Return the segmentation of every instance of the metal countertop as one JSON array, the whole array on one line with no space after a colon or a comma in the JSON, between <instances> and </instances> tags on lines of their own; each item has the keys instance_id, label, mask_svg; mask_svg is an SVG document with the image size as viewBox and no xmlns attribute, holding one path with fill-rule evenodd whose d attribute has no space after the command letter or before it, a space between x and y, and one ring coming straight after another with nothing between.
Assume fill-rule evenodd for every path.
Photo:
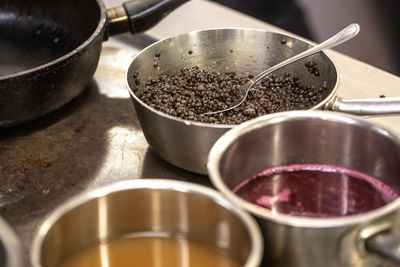
<instances>
[{"instance_id":1,"label":"metal countertop","mask_svg":"<svg viewBox=\"0 0 400 267\"><path fill-rule=\"evenodd\" d=\"M74 100L61 109L45 117L14 128L4 130L0 132L0 213L16 231L23 244L24 252L28 255L33 235L44 219L57 205L78 193L121 180L143 178L163 178L184 180L211 186L208 177L188 172L171 165L160 158L150 149L143 135L132 103L125 85L125 71L138 51L153 41L144 35L135 37L121 36L119 40L114 38L104 43L98 67L93 79L83 92ZM136 43L125 44L123 40L136 40Z\"/></svg>"}]
</instances>

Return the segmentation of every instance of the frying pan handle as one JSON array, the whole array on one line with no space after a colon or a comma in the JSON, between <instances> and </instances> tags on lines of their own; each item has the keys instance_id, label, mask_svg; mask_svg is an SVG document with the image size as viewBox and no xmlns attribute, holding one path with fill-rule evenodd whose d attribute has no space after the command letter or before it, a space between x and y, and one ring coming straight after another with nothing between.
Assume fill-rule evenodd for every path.
<instances>
[{"instance_id":1,"label":"frying pan handle","mask_svg":"<svg viewBox=\"0 0 400 267\"><path fill-rule=\"evenodd\" d=\"M118 7L107 10L108 24L105 39L109 36L129 31L133 34L138 32L142 32L147 30L154 26L172 11L189 0L133 0L123 3L123 6Z\"/></svg>"},{"instance_id":2,"label":"frying pan handle","mask_svg":"<svg viewBox=\"0 0 400 267\"><path fill-rule=\"evenodd\" d=\"M339 98L337 99L338 103L334 104L336 110L344 112L349 113L360 115L372 115L395 114L400 114L400 97L392 97L388 98L379 98L363 99L343 100Z\"/></svg>"},{"instance_id":3,"label":"frying pan handle","mask_svg":"<svg viewBox=\"0 0 400 267\"><path fill-rule=\"evenodd\" d=\"M389 233L381 233L383 234L378 234L369 238L366 243L366 247L368 251L373 252L397 264L400 264L400 237Z\"/></svg>"}]
</instances>

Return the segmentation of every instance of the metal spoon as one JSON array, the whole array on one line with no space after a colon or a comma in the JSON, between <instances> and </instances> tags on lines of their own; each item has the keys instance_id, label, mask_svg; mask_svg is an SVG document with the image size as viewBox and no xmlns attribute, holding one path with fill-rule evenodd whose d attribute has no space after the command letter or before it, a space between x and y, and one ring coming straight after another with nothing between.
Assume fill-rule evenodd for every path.
<instances>
[{"instance_id":1,"label":"metal spoon","mask_svg":"<svg viewBox=\"0 0 400 267\"><path fill-rule=\"evenodd\" d=\"M287 65L306 57L326 49L331 48L340 44L352 38L357 35L360 29L360 25L353 23L325 41L307 50L273 66L262 72L243 86L242 85L242 89L245 93L244 97L240 100L234 102L231 107L222 110L203 113L208 115L220 113L228 111L233 109L237 107L243 103L246 99L248 95L249 90L256 84L266 76L271 73Z\"/></svg>"}]
</instances>

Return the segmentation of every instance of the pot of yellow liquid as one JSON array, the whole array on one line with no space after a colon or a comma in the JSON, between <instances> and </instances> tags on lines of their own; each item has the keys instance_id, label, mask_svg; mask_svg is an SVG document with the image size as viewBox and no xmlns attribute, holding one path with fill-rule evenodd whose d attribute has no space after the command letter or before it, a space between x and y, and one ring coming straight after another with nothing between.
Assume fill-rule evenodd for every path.
<instances>
[{"instance_id":1,"label":"pot of yellow liquid","mask_svg":"<svg viewBox=\"0 0 400 267\"><path fill-rule=\"evenodd\" d=\"M204 267L237 267L241 266L252 267L259 266L263 252L263 244L260 231L255 221L250 215L235 207L214 190L206 187L186 182L156 179L138 179L121 182L78 195L60 206L44 221L34 238L31 253L31 262L34 267L73 267L77 266L94 267L122 267L126 266L167 267Z\"/></svg>"}]
</instances>

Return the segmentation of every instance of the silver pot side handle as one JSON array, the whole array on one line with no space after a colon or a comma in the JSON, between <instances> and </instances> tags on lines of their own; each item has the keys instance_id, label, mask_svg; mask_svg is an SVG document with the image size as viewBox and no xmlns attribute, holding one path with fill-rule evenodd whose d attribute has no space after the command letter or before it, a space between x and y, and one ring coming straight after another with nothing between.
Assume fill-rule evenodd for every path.
<instances>
[{"instance_id":1,"label":"silver pot side handle","mask_svg":"<svg viewBox=\"0 0 400 267\"><path fill-rule=\"evenodd\" d=\"M378 98L358 99L344 100L339 97L337 97L334 104L332 104L333 109L339 111L359 115L373 115L396 114L400 114L400 97Z\"/></svg>"},{"instance_id":2,"label":"silver pot side handle","mask_svg":"<svg viewBox=\"0 0 400 267\"><path fill-rule=\"evenodd\" d=\"M380 234L377 234L371 237L366 240L366 249L371 252L375 253L397 264L400 264L400 236L397 236L390 233L384 233Z\"/></svg>"}]
</instances>

